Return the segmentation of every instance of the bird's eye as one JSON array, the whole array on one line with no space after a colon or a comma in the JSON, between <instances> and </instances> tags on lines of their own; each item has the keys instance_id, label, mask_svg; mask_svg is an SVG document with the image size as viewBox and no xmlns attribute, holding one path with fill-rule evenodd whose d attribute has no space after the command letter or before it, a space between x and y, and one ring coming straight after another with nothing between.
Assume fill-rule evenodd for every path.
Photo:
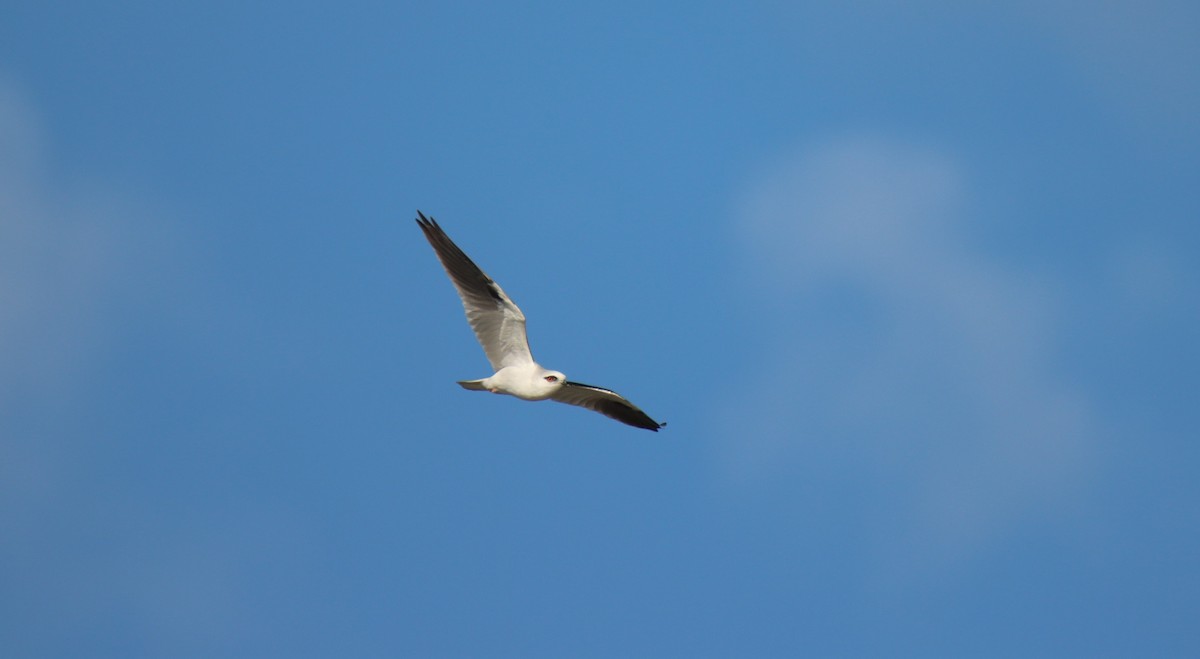
<instances>
[{"instance_id":1,"label":"bird's eye","mask_svg":"<svg viewBox=\"0 0 1200 659\"><path fill-rule=\"evenodd\" d=\"M553 375L549 375L544 377L544 379L548 382L549 382L553 383L558 381L558 377Z\"/></svg>"}]
</instances>

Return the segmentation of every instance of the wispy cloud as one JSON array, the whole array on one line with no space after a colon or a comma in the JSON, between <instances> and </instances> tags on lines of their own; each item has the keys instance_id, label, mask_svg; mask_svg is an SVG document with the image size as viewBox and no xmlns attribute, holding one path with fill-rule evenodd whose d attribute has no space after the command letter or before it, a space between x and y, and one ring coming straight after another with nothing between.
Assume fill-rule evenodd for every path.
<instances>
[{"instance_id":1,"label":"wispy cloud","mask_svg":"<svg viewBox=\"0 0 1200 659\"><path fill-rule=\"evenodd\" d=\"M0 78L0 397L7 403L14 397L63 395L108 329L106 310L122 298L121 281L156 262L164 246L162 224L150 220L154 213L145 201L111 186L52 180L50 159L45 148L41 123L32 106L16 87Z\"/></svg>"},{"instance_id":2,"label":"wispy cloud","mask_svg":"<svg viewBox=\"0 0 1200 659\"><path fill-rule=\"evenodd\" d=\"M71 454L63 445L75 424L79 406L96 380L87 376L122 323L129 322L119 314L133 297L152 289L160 274L155 268L168 260L170 242L159 215L143 197L122 191L118 186L56 177L38 112L19 87L0 76L0 410L0 506L0 513L21 515L20 506L35 506L68 479L59 458Z\"/></svg>"},{"instance_id":3,"label":"wispy cloud","mask_svg":"<svg viewBox=\"0 0 1200 659\"><path fill-rule=\"evenodd\" d=\"M755 419L756 427L729 437L724 449L732 478L753 481L783 477L853 482L865 500L861 508L888 560L938 562L966 556L1027 517L1052 509L1075 496L1091 472L1093 420L1085 394L1057 373L1054 366L1056 286L998 262L972 242L968 229L969 176L952 158L936 150L866 138L845 138L801 150L773 166L746 194L739 223L749 275L763 292L754 326L763 355L754 375L754 393L734 411L738 419Z\"/></svg>"},{"instance_id":4,"label":"wispy cloud","mask_svg":"<svg viewBox=\"0 0 1200 659\"><path fill-rule=\"evenodd\" d=\"M97 493L86 456L113 449L80 419L95 411L97 401L115 385L98 375L125 331L149 320L144 312L155 308L162 281L181 254L169 216L144 195L101 180L82 180L57 174L38 112L19 87L0 77L0 524L6 531L0 547L0 583L13 592L37 593L19 612L40 621L39 612L51 611L59 629L83 629L132 616L142 616L152 628L161 615L221 587L203 571L197 573L186 542L176 541L152 556L131 554L122 529L139 527L143 543L163 530L151 528L141 502L125 500L115 492ZM44 629L29 629L19 620L8 620L7 634L16 653L41 654L32 644L47 643L47 647L73 647L79 638L54 638ZM204 574L175 591L142 593L167 581L153 571L167 563L176 575Z\"/></svg>"},{"instance_id":5,"label":"wispy cloud","mask_svg":"<svg viewBox=\"0 0 1200 659\"><path fill-rule=\"evenodd\" d=\"M1102 90L1104 97L1140 126L1173 140L1183 137L1193 140L1200 136L1195 118L1200 111L1200 42L1195 36L1200 27L1200 12L1194 4L1164 1L1113 0L1086 5L1056 0L1052 2L1030 2L1014 6L1055 41L1059 42L1084 75Z\"/></svg>"},{"instance_id":6,"label":"wispy cloud","mask_svg":"<svg viewBox=\"0 0 1200 659\"><path fill-rule=\"evenodd\" d=\"M2 512L11 520L22 513L21 507L33 506L40 497L50 496L57 480L53 454L43 438L35 439L17 427L19 415L30 416L30 410L51 406L67 397L102 330L96 318L117 267L111 233L95 213L86 212L83 200L48 185L40 121L32 106L15 86L0 78L0 407L7 413L0 417L0 500L7 503ZM41 421L27 423L42 432L50 430ZM41 420L48 421L55 414L45 414Z\"/></svg>"}]
</instances>

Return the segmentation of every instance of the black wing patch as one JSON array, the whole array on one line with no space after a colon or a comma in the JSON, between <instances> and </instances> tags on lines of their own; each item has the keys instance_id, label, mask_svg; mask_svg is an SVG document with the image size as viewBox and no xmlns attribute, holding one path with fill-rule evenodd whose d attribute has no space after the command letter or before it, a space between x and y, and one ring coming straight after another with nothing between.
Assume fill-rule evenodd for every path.
<instances>
[{"instance_id":1,"label":"black wing patch","mask_svg":"<svg viewBox=\"0 0 1200 659\"><path fill-rule=\"evenodd\" d=\"M487 290L491 297L497 302L503 304L504 299L494 282L489 279L487 286Z\"/></svg>"},{"instance_id":2,"label":"black wing patch","mask_svg":"<svg viewBox=\"0 0 1200 659\"><path fill-rule=\"evenodd\" d=\"M471 292L475 292L480 288L485 288L494 300L502 302L502 298L494 287L494 281L487 275L448 237L435 220L426 216L419 209L417 222L454 281Z\"/></svg>"}]
</instances>

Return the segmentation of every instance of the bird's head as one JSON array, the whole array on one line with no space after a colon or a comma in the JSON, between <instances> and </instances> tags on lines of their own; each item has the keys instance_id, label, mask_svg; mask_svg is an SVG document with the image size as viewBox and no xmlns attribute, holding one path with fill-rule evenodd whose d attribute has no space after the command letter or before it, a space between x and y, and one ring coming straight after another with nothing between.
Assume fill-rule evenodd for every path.
<instances>
[{"instance_id":1,"label":"bird's head","mask_svg":"<svg viewBox=\"0 0 1200 659\"><path fill-rule=\"evenodd\" d=\"M540 378L539 385L544 388L547 392L553 391L561 387L566 380L566 376L562 373L557 371L543 370L540 374Z\"/></svg>"}]
</instances>

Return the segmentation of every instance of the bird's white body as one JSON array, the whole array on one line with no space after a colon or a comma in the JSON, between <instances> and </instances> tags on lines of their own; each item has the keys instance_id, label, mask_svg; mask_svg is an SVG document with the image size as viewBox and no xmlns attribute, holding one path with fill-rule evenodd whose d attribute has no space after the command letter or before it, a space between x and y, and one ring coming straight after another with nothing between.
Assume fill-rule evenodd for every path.
<instances>
[{"instance_id":1,"label":"bird's white body","mask_svg":"<svg viewBox=\"0 0 1200 659\"><path fill-rule=\"evenodd\" d=\"M544 400L553 397L556 392L561 389L567 378L560 372L548 370L534 362L530 363L503 367L490 377L479 380L458 382L465 388L473 390L483 389L497 394L504 394L531 401Z\"/></svg>"}]
</instances>

